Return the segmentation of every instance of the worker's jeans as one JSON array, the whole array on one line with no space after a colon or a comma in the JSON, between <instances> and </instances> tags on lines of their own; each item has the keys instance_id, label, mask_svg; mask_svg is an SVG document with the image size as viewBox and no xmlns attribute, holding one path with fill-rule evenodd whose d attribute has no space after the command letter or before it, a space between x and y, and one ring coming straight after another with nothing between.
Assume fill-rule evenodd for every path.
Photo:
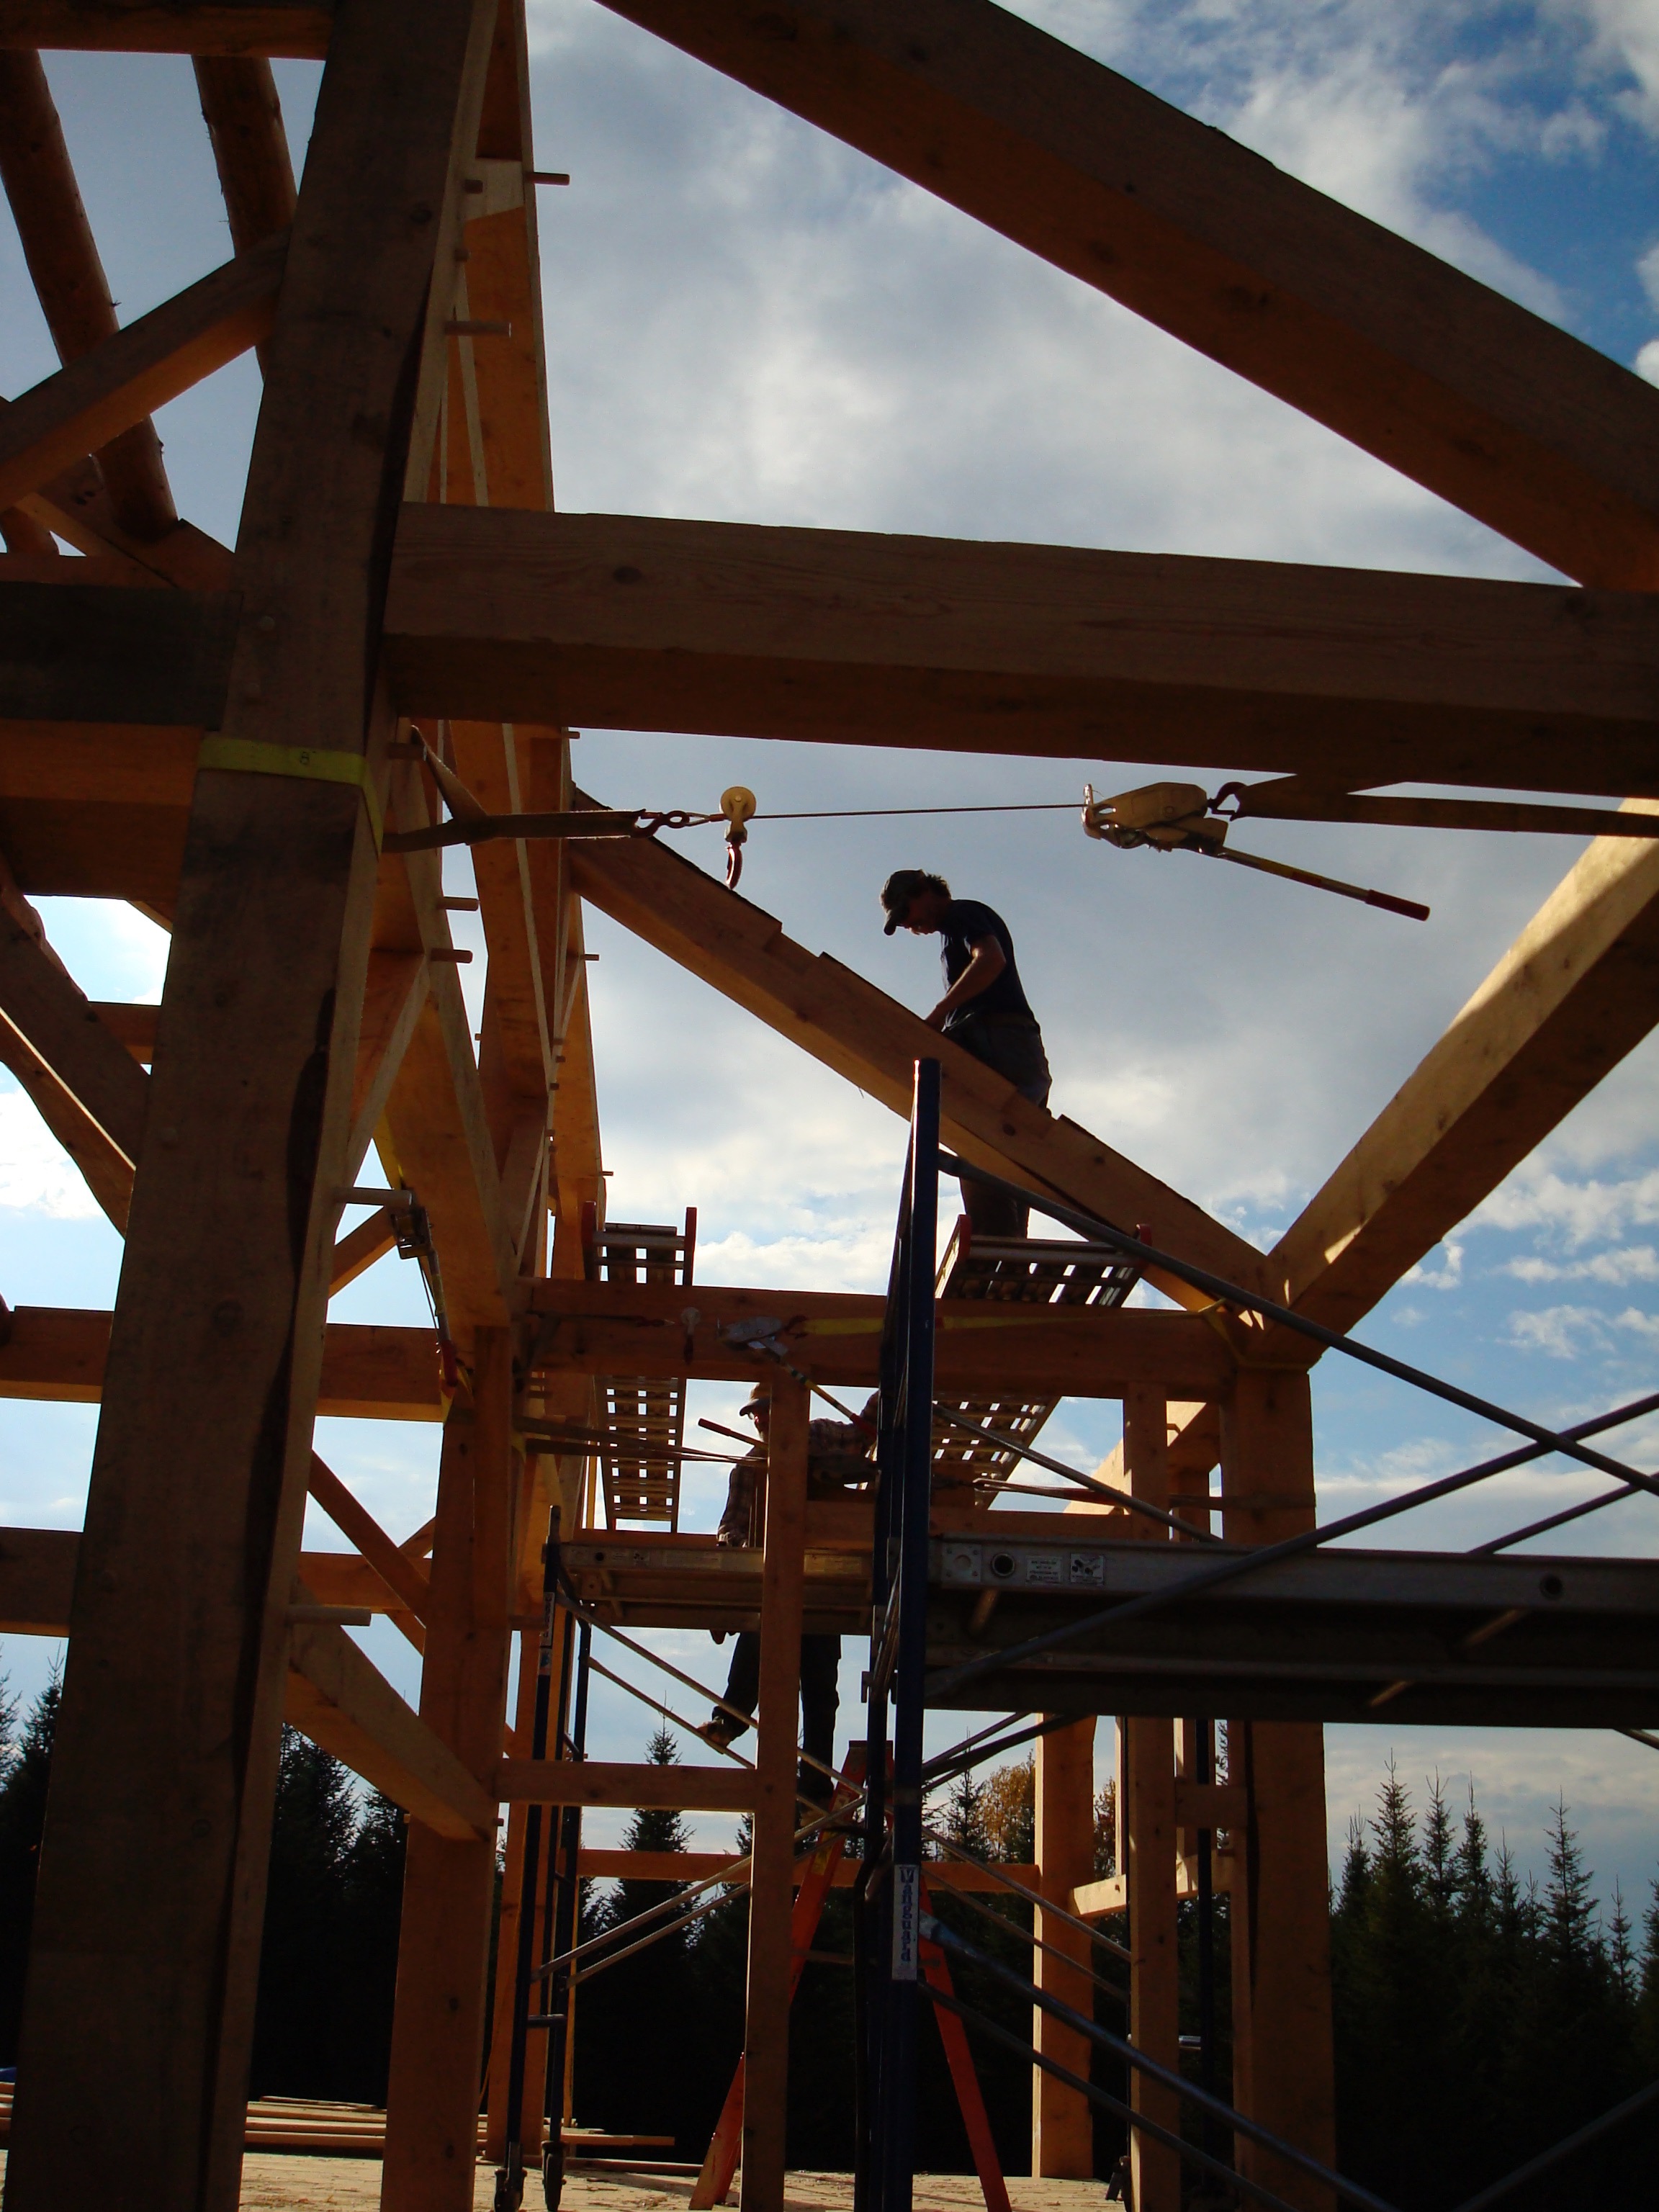
<instances>
[{"instance_id":1,"label":"worker's jeans","mask_svg":"<svg viewBox=\"0 0 1659 2212\"><path fill-rule=\"evenodd\" d=\"M1011 1022L969 1015L945 1031L951 1041L1003 1075L1024 1097L1040 1107L1046 1107L1051 1086L1051 1076L1038 1024ZM1010 1197L964 1177L959 1187L975 1237L1024 1239L1029 1231L1029 1209Z\"/></svg>"},{"instance_id":2,"label":"worker's jeans","mask_svg":"<svg viewBox=\"0 0 1659 2212\"><path fill-rule=\"evenodd\" d=\"M800 1695L803 1750L825 1765L833 1765L841 1642L839 1636L811 1634L802 1636L800 1650ZM726 1702L752 1717L759 1698L760 1638L757 1632L744 1631L737 1636L726 1693ZM829 1802L833 1786L826 1774L803 1763L799 1771L798 1789L801 1795L818 1802Z\"/></svg>"}]
</instances>

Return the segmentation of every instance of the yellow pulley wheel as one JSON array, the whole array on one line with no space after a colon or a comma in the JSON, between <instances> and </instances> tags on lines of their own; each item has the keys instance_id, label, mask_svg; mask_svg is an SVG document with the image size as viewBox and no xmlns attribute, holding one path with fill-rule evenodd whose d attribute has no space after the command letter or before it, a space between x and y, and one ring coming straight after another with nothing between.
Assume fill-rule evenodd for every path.
<instances>
[{"instance_id":1,"label":"yellow pulley wheel","mask_svg":"<svg viewBox=\"0 0 1659 2212\"><path fill-rule=\"evenodd\" d=\"M746 824L757 813L757 803L754 793L743 787L731 787L722 794L720 811L726 822L726 884L734 890L741 877L743 861L742 848L747 839Z\"/></svg>"}]
</instances>

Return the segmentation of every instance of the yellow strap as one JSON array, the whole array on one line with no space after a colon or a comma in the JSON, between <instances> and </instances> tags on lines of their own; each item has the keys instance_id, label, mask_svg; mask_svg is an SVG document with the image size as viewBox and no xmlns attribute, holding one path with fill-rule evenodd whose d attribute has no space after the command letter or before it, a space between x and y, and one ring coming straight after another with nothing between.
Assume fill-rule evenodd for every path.
<instances>
[{"instance_id":1,"label":"yellow strap","mask_svg":"<svg viewBox=\"0 0 1659 2212\"><path fill-rule=\"evenodd\" d=\"M204 738L198 757L198 768L322 781L356 787L362 794L377 853L380 851L385 830L382 811L366 755L313 747L293 747L210 735Z\"/></svg>"}]
</instances>

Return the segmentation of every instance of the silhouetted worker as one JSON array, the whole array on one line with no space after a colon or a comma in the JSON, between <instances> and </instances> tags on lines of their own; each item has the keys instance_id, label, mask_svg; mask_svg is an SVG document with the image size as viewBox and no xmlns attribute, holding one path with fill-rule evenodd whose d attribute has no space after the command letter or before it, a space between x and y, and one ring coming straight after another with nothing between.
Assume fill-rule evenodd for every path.
<instances>
[{"instance_id":1,"label":"silhouetted worker","mask_svg":"<svg viewBox=\"0 0 1659 2212\"><path fill-rule=\"evenodd\" d=\"M888 937L902 927L916 935L939 933L943 939L941 957L947 988L926 1020L958 1046L1004 1076L1024 1097L1046 1109L1052 1081L1040 1028L1021 986L1009 927L994 910L977 901L954 899L944 878L919 870L904 869L890 875L880 893ZM963 1204L975 1236L1023 1239L1028 1232L1029 1209L1009 1196L964 1178L961 1185Z\"/></svg>"},{"instance_id":2,"label":"silhouetted worker","mask_svg":"<svg viewBox=\"0 0 1659 2212\"><path fill-rule=\"evenodd\" d=\"M841 1638L833 1634L802 1634L800 1650L800 1697L803 1752L826 1767L833 1768ZM808 1498L841 1497L872 1478L874 1431L862 1431L853 1424L822 1419L808 1424ZM741 1413L755 1423L759 1438L751 1450L733 1466L716 1540L723 1546L741 1547L758 1542L761 1532L754 1526L757 1474L766 1465L770 1408L770 1386L759 1382ZM725 1703L752 1717L759 1697L760 1636L747 1629L738 1634L725 1694ZM746 1731L746 1723L734 1714L717 1709L697 1734L711 1743L726 1747ZM835 1786L828 1774L802 1761L796 1784L800 1796L827 1806Z\"/></svg>"}]
</instances>

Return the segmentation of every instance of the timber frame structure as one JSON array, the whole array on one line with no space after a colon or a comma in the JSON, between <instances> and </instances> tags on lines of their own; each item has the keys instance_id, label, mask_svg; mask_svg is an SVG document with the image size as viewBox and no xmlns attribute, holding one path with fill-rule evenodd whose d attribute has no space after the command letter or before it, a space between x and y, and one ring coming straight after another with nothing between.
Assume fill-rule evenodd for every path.
<instances>
[{"instance_id":1,"label":"timber frame structure","mask_svg":"<svg viewBox=\"0 0 1659 2212\"><path fill-rule=\"evenodd\" d=\"M1659 849L1638 838L1595 842L1272 1253L1261 1253L1085 1130L1027 1103L884 994L648 838L501 838L475 850L490 964L476 1052L455 972L439 854L415 834L459 782L491 814L571 812L574 725L1111 760L1132 726L1135 756L1291 779L1283 796L1331 805L1401 781L1659 801L1659 390L985 0L607 0L620 13L953 203L1397 467L1553 566L1559 586L555 512L520 0L12 0L0 11L0 168L63 368L0 411L0 1051L127 1240L113 1312L0 1307L0 1394L102 1403L83 1533L0 1531L0 1628L69 1634L5 2199L11 2212L118 2202L137 2212L229 2212L236 2202L279 1729L285 1715L405 1807L410 1819L382 2201L393 2212L470 2203L497 1822L508 1808L504 1961L513 1957L532 1802L748 1808L755 1817L742 2203L781 2212L799 1632L805 1616L867 1630L871 1530L805 1498L807 1391L876 1382L884 1302L600 1275L587 1259L605 1224L581 915L586 902L902 1114L937 1060L944 1139L970 1164L1343 1333L1494 1188L1659 1020ZM1041 1741L1036 1980L1087 2007L1083 1915L1122 1907L1126 1881L1090 1887L1094 1710L1133 1712L1120 1733L1135 2039L1177 2063L1172 1945L1194 1837L1234 1836L1235 2097L1240 2112L1328 2165L1334 2151L1320 1722L1337 1689L1229 1705L1224 1676L1138 1694L1121 1669ZM711 1583L709 1540L650 1531L635 1577L607 1579L592 1531L567 1589L604 1592L617 1619L759 1623L757 1764L665 1775L525 1755L532 1745L542 1540L556 1506L576 1538L592 1429L608 1382L661 1445L685 1376L750 1377L754 1322L792 1316L778 1370L763 1542ZM1263 1545L1311 1528L1310 1372L1318 1348L1151 1267L1173 1311L1060 1304L1001 1334L957 1326L939 1300L937 1382L973 1398L1120 1397L1121 1457L1103 1472L1139 1504L1219 1514L1230 1544ZM39 59L40 49L194 55L235 257L164 307L118 328ZM265 376L233 551L177 518L150 422L155 407L256 347ZM396 1543L313 1455L319 1412L443 1423L435 1516ZM172 933L160 1010L88 1002L55 958L30 895L129 900ZM442 1365L432 1332L329 1323L328 1300L398 1239L441 1285ZM1076 2090L1042 2072L1034 2092L1034 2170L1092 2172L1090 2110ZM325 59L311 149L295 195L271 57ZM388 1613L424 1655L417 1712L343 1633L365 1612ZM1303 2206L1334 2201L1326 2183L1240 2137L1240 2170ZM1248 1725L1249 1758L1224 1783L1184 1715L1201 1702ZM1139 2212L1174 2212L1173 2154L1137 2131ZM378 1141L386 1203L337 1237ZM356 1547L301 1554L308 1495ZM503 2013L491 2041L493 2156L507 2129ZM1045 2013L1043 2056L1087 2074L1086 2046ZM936 1507L933 1536L982 1532L984 1499ZM1092 1541L1158 1533L1133 1513L1097 1505ZM1653 1720L1652 1685L1572 1711ZM1505 1717L1558 1717L1522 1680ZM1138 2077L1137 2112L1173 2112L1168 2089ZM1053 1535L1000 1514L1005 1544Z\"/></svg>"}]
</instances>

